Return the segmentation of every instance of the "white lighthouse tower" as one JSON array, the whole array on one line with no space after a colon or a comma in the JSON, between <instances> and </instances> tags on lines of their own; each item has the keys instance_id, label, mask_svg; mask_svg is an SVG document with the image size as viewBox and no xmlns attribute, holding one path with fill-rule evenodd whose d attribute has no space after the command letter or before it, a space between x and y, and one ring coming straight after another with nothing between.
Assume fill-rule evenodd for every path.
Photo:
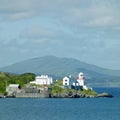
<instances>
[{"instance_id":1,"label":"white lighthouse tower","mask_svg":"<svg viewBox=\"0 0 120 120\"><path fill-rule=\"evenodd\" d=\"M79 85L83 87L83 89L88 90L88 88L84 83L84 75L81 71L78 76L77 83L78 81Z\"/></svg>"}]
</instances>

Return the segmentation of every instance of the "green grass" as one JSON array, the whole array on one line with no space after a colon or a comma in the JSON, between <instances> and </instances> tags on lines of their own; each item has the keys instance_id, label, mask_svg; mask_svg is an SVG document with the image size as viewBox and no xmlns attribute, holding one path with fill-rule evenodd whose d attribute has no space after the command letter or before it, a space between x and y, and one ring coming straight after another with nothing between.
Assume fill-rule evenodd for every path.
<instances>
[{"instance_id":1,"label":"green grass","mask_svg":"<svg viewBox=\"0 0 120 120\"><path fill-rule=\"evenodd\" d=\"M82 92L83 94L88 95L98 95L96 94L98 93L93 90L89 89L87 90L83 89Z\"/></svg>"}]
</instances>

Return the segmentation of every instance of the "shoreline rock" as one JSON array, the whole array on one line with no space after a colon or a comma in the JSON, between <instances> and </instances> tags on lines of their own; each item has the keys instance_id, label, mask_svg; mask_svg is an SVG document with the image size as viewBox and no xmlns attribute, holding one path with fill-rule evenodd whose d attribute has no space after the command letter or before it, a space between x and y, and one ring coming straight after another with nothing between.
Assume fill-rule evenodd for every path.
<instances>
[{"instance_id":1,"label":"shoreline rock","mask_svg":"<svg viewBox=\"0 0 120 120\"><path fill-rule=\"evenodd\" d=\"M114 96L108 93L104 92L104 93L99 94L96 96L97 98L102 97L112 98Z\"/></svg>"},{"instance_id":2,"label":"shoreline rock","mask_svg":"<svg viewBox=\"0 0 120 120\"><path fill-rule=\"evenodd\" d=\"M96 95L92 95L78 94L68 94L64 95L60 94L53 95L53 97L51 94L49 98L111 98L114 96L108 93L101 93Z\"/></svg>"}]
</instances>

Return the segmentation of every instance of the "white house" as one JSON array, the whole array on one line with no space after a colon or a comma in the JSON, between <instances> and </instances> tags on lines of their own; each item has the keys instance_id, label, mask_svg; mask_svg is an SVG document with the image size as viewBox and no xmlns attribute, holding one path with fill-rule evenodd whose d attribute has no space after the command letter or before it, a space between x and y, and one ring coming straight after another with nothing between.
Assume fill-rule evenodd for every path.
<instances>
[{"instance_id":1,"label":"white house","mask_svg":"<svg viewBox=\"0 0 120 120\"><path fill-rule=\"evenodd\" d=\"M37 76L35 77L35 81L31 81L30 83L32 84L41 85L49 85L53 83L53 81L52 77L50 77L47 75L40 75L42 76Z\"/></svg>"},{"instance_id":2,"label":"white house","mask_svg":"<svg viewBox=\"0 0 120 120\"><path fill-rule=\"evenodd\" d=\"M69 86L69 78L68 77L64 77L63 80L63 85L65 86Z\"/></svg>"},{"instance_id":3,"label":"white house","mask_svg":"<svg viewBox=\"0 0 120 120\"><path fill-rule=\"evenodd\" d=\"M10 85L6 87L6 92L9 94L7 95L12 95L20 92L21 90L21 86L18 84L10 84Z\"/></svg>"},{"instance_id":4,"label":"white house","mask_svg":"<svg viewBox=\"0 0 120 120\"><path fill-rule=\"evenodd\" d=\"M88 88L85 84L84 82L85 78L84 80L84 75L81 71L78 75L78 76L77 80L74 81L71 86L74 88L78 89L82 89L82 88L86 90L88 90ZM63 86L70 86L70 81L69 77L64 77L63 80Z\"/></svg>"}]
</instances>

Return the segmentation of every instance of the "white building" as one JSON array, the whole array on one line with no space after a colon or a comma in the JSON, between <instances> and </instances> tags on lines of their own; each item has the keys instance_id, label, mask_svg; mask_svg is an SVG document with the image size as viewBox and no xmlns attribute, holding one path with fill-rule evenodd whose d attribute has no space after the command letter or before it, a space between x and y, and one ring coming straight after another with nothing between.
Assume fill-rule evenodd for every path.
<instances>
[{"instance_id":1,"label":"white building","mask_svg":"<svg viewBox=\"0 0 120 120\"><path fill-rule=\"evenodd\" d=\"M82 88L86 90L88 90L88 88L85 84L84 82L85 78L84 80L84 75L81 71L81 73L79 73L78 78L75 82L72 83L72 86L78 89L82 89ZM64 77L63 80L63 86L70 86L70 78L68 77Z\"/></svg>"},{"instance_id":2,"label":"white building","mask_svg":"<svg viewBox=\"0 0 120 120\"><path fill-rule=\"evenodd\" d=\"M53 83L53 81L52 77L50 77L47 75L40 75L42 76L37 76L35 77L35 81L31 81L30 83L32 84L41 85L49 85Z\"/></svg>"},{"instance_id":3,"label":"white building","mask_svg":"<svg viewBox=\"0 0 120 120\"><path fill-rule=\"evenodd\" d=\"M18 84L10 84L10 85L6 87L6 92L9 94L7 95L12 95L20 92L21 90L21 86Z\"/></svg>"},{"instance_id":4,"label":"white building","mask_svg":"<svg viewBox=\"0 0 120 120\"><path fill-rule=\"evenodd\" d=\"M68 77L64 77L63 80L63 85L65 86L69 86L69 78Z\"/></svg>"}]
</instances>

